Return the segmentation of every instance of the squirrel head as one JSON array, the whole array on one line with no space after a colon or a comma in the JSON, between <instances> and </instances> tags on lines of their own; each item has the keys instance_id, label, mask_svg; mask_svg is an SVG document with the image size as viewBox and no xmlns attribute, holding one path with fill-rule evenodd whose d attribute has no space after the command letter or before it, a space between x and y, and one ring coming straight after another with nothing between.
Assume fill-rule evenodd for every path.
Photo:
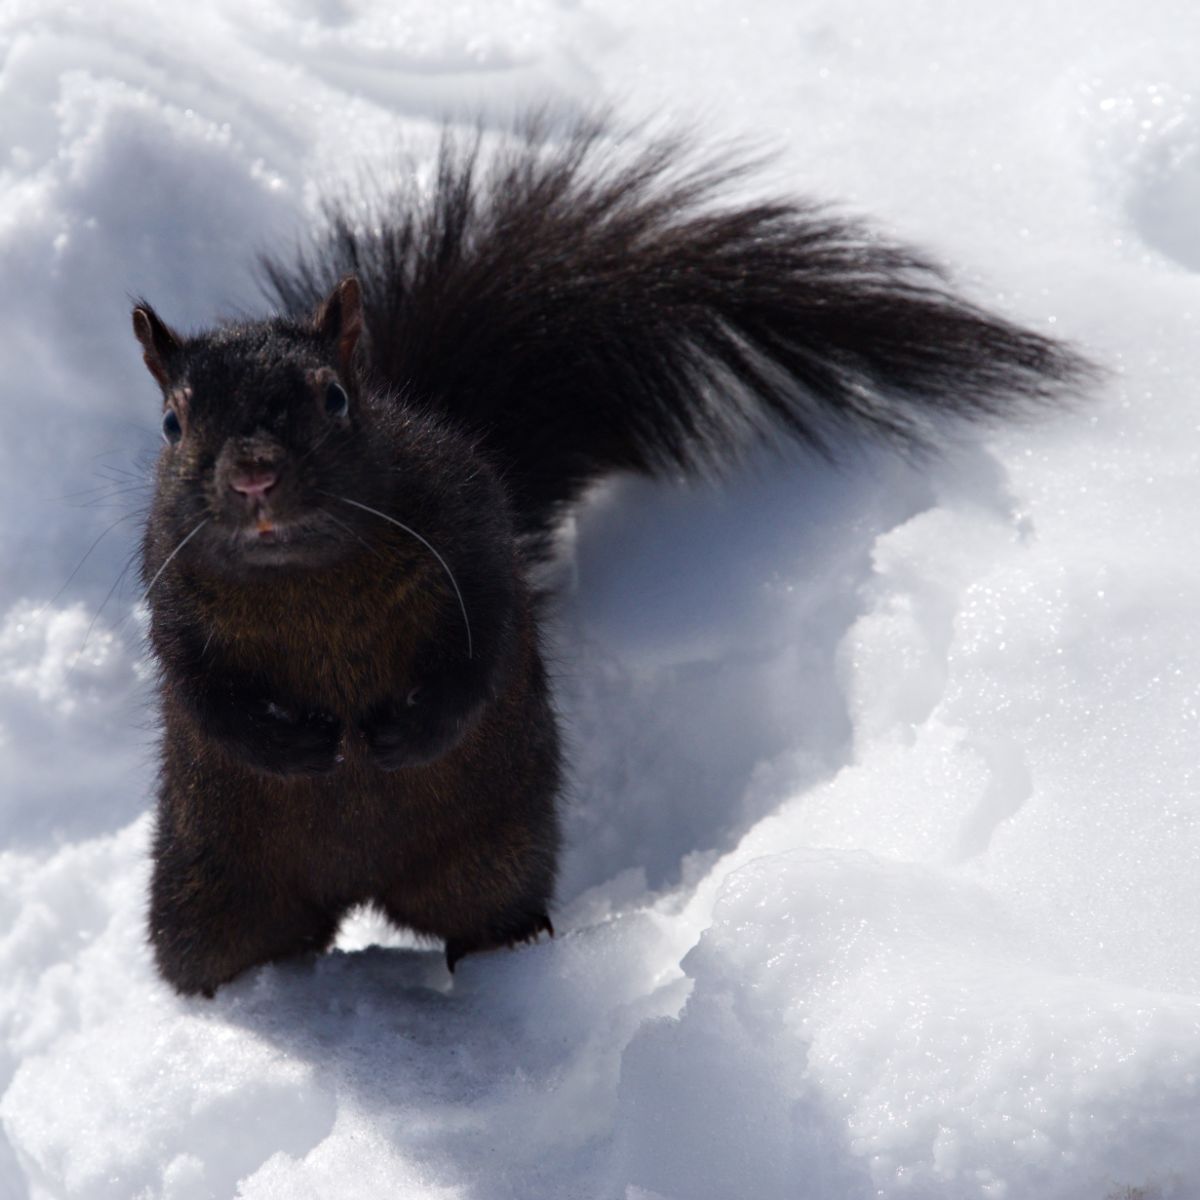
<instances>
[{"instance_id":1,"label":"squirrel head","mask_svg":"<svg viewBox=\"0 0 1200 1200\"><path fill-rule=\"evenodd\" d=\"M280 317L232 324L185 337L166 324L146 301L137 302L131 320L147 367L162 391L162 437L151 529L167 548L189 538L188 558L221 575L247 576L263 570L328 568L378 540L379 530L359 531L368 518L341 499L373 508L394 503L397 453L403 459L405 414L374 393L368 379L361 287L354 276L341 280L307 322Z\"/></svg>"}]
</instances>

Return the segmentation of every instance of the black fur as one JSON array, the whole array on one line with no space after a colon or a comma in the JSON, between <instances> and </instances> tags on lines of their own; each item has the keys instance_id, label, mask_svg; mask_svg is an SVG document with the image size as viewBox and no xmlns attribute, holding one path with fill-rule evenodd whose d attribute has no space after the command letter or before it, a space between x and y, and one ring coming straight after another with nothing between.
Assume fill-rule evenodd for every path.
<instances>
[{"instance_id":1,"label":"black fur","mask_svg":"<svg viewBox=\"0 0 1200 1200\"><path fill-rule=\"evenodd\" d=\"M723 203L739 168L688 169L679 144L659 143L627 159L596 124L555 139L536 131L485 156L479 142L446 136L431 190L403 184L374 216L334 209L329 233L295 265L265 264L283 315L181 338L141 302L133 326L163 397L165 438L143 553L165 728L149 927L160 971L179 991L208 993L260 961L327 946L349 906L374 902L395 922L444 940L451 968L462 955L551 933L561 755L527 571L564 510L592 482L614 471L695 471L727 468L754 440L830 449L835 434L858 431L911 450L932 443L952 420L1000 417L1043 402L1086 379L1089 367L1074 352L959 300L922 256L874 237L865 227L803 202Z\"/></svg>"},{"instance_id":2,"label":"black fur","mask_svg":"<svg viewBox=\"0 0 1200 1200\"><path fill-rule=\"evenodd\" d=\"M576 127L557 140L536 121L523 136L486 153L479 139L445 134L431 189L406 181L372 210L330 205L329 230L299 261L265 260L269 291L285 312L308 312L344 274L358 275L379 375L409 398L481 437L503 471L520 528L544 533L589 483L611 472L718 471L732 464L751 441L788 437L826 454L839 432L862 433L912 451L944 436L948 421L1011 417L1089 379L1090 366L1069 348L980 309L955 294L931 260L813 202L784 199L734 206L723 195L751 171L744 165L691 166L689 149L679 140L660 141L632 156L608 139L602 122Z\"/></svg>"}]
</instances>

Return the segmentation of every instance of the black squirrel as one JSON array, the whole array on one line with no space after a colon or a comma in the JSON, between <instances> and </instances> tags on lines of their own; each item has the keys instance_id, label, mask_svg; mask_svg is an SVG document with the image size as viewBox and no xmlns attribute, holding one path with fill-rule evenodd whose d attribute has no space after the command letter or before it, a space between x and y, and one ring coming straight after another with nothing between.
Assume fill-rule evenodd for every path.
<instances>
[{"instance_id":1,"label":"black squirrel","mask_svg":"<svg viewBox=\"0 0 1200 1200\"><path fill-rule=\"evenodd\" d=\"M372 902L397 924L445 941L447 960L550 933L562 767L554 710L539 648L539 597L529 572L548 553L556 523L591 483L614 472L673 473L726 469L753 442L793 440L827 453L845 429L912 449L930 445L952 421L1005 416L1075 389L1090 373L1077 352L959 299L930 260L818 205L789 200L731 204L721 199L745 171L735 165L689 167L685 145L664 139L629 155L596 121L557 134L533 128L485 151L480 139L445 133L430 186L408 182L368 214L334 204L326 231L293 262L265 261L265 277L281 314L181 337L140 301L132 325L163 396L163 448L142 552L152 646L161 669L162 761L149 925L159 971L179 992L208 994L254 964L328 946L349 907Z\"/></svg>"}]
</instances>

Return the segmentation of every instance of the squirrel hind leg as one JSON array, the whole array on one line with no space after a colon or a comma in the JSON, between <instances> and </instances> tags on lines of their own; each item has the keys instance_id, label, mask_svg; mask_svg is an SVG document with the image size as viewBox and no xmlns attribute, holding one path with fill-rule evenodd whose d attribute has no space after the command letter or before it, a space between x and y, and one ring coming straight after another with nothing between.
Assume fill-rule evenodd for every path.
<instances>
[{"instance_id":1,"label":"squirrel hind leg","mask_svg":"<svg viewBox=\"0 0 1200 1200\"><path fill-rule=\"evenodd\" d=\"M545 911L522 913L507 921L494 923L486 930L474 935L446 938L445 953L448 970L453 974L458 961L467 955L505 948L513 949L522 944L536 943L543 933L555 937L555 931L550 918Z\"/></svg>"},{"instance_id":2,"label":"squirrel hind leg","mask_svg":"<svg viewBox=\"0 0 1200 1200\"><path fill-rule=\"evenodd\" d=\"M230 864L198 847L182 845L166 824L160 830L151 890L148 932L160 976L180 994L212 998L218 988L254 966L295 956L323 953L334 940L344 908L318 905L309 898L280 892L253 871Z\"/></svg>"},{"instance_id":3,"label":"squirrel hind leg","mask_svg":"<svg viewBox=\"0 0 1200 1200\"><path fill-rule=\"evenodd\" d=\"M254 967L283 959L323 953L333 943L341 913L293 914L281 918L279 914L231 914L217 911L187 912L160 908L152 914L150 937L159 973L179 994L213 998L218 988Z\"/></svg>"}]
</instances>

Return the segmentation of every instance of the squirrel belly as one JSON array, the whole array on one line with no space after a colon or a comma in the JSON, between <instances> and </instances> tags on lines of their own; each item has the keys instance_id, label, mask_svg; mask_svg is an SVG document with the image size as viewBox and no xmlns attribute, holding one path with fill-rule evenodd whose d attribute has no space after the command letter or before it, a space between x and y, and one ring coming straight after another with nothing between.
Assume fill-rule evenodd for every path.
<instances>
[{"instance_id":1,"label":"squirrel belly","mask_svg":"<svg viewBox=\"0 0 1200 1200\"><path fill-rule=\"evenodd\" d=\"M548 927L559 838L555 808L560 772L555 720L531 622L527 617L506 683L457 743L433 761L394 770L378 766L363 734L340 740L340 762L310 774L273 775L215 747L212 730L168 695L165 706L164 753L150 905L150 930L160 971L179 991L208 993L254 964L329 945L346 910L370 902L396 924L445 941L451 966L463 953L522 942Z\"/></svg>"},{"instance_id":2,"label":"squirrel belly","mask_svg":"<svg viewBox=\"0 0 1200 1200\"><path fill-rule=\"evenodd\" d=\"M745 172L724 165L692 167L679 143L657 143L620 159L599 122L552 135L533 126L484 155L480 142L446 133L431 189L403 182L372 211L330 210L329 229L292 262L264 264L278 314L182 337L140 301L132 327L162 394L163 442L141 556L164 718L149 931L161 975L180 992L209 994L251 966L329 945L347 908L372 902L396 924L445 941L447 960L550 933L559 830L556 808L563 771L555 714L539 646L539 598L529 580L558 523L591 483L615 472L720 472L756 443L790 441L828 453L844 435L883 439L907 451L935 445L954 423L1010 417L1049 403L1087 382L1092 369L1076 352L963 301L924 257L803 200L729 205L723 191Z\"/></svg>"}]
</instances>

